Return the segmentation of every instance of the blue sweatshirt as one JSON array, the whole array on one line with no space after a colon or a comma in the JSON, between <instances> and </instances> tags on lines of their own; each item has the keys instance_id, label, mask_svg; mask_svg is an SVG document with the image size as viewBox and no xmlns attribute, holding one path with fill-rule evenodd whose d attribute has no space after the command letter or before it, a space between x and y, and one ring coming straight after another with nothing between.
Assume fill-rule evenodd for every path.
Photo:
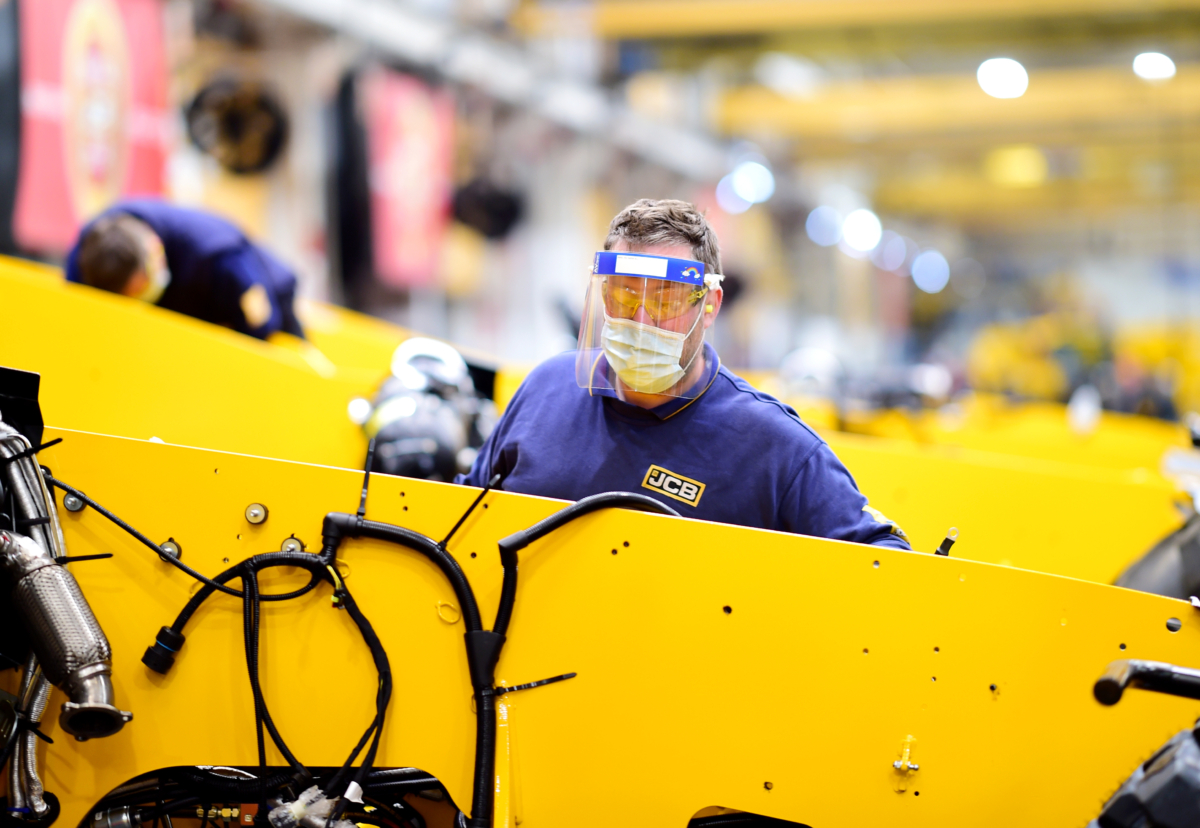
<instances>
[{"instance_id":1,"label":"blue sweatshirt","mask_svg":"<svg viewBox=\"0 0 1200 828\"><path fill-rule=\"evenodd\" d=\"M622 491L647 494L672 507L685 517L905 549L910 548L901 529L868 506L852 477L825 442L803 423L792 408L757 390L720 365L714 350L705 344L708 369L697 387L704 390L694 400L677 399L648 411L576 385L574 352L563 353L541 364L524 381L480 452L469 474L456 477L456 482L482 487L495 473L501 473L503 490L575 501L599 492Z\"/></svg>"},{"instance_id":2,"label":"blue sweatshirt","mask_svg":"<svg viewBox=\"0 0 1200 828\"><path fill-rule=\"evenodd\" d=\"M156 305L263 339L280 330L303 337L303 332L294 314L293 305L297 279L286 266L267 251L251 243L235 225L212 214L175 206L156 199L131 199L113 204L102 216L123 213L144 221L162 241L171 281ZM78 265L79 242L68 254L66 265L67 280L83 283ZM264 296L256 303L243 302L243 297L256 286L261 286ZM253 318L247 319L246 307L251 307ZM80 233L80 240L89 228L90 224Z\"/></svg>"}]
</instances>

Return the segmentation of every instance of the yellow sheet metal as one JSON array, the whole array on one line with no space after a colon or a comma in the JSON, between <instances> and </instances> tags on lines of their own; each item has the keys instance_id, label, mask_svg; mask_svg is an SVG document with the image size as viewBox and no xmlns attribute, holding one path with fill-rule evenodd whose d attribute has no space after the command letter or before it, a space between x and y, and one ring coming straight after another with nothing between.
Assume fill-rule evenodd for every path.
<instances>
[{"instance_id":1,"label":"yellow sheet metal","mask_svg":"<svg viewBox=\"0 0 1200 828\"><path fill-rule=\"evenodd\" d=\"M578 678L513 696L501 743L518 746L503 763L498 812L521 815L521 826L679 826L708 805L736 808L815 825L1083 825L1138 762L1200 714L1200 703L1135 692L1111 709L1092 701L1091 684L1110 660L1123 656L1196 664L1200 650L1200 619L1184 602L1013 568L638 513L604 512L580 520L522 553L520 594L497 677L510 685L577 670ZM70 554L112 551L116 558L72 567L113 644L117 698L136 718L111 739L74 744L52 725L53 746L40 745L48 788L63 799L62 825L76 825L99 796L139 772L180 763L254 764L252 708L244 671L239 602L217 595L196 614L175 669L164 679L137 661L159 627L171 622L195 585L90 510L62 515ZM210 575L254 552L271 551L293 534L315 549L325 512L355 509L362 475L345 470L50 429L66 441L42 453L41 461L159 541L173 536L190 565ZM397 686L378 765L419 767L441 778L458 804L467 806L474 728L460 622L442 620L455 597L434 566L415 554L373 542L350 541L343 547L346 581L389 649ZM338 764L369 719L375 680L368 655L346 615L332 609L326 587L298 601L264 607L263 686L275 720L300 758L308 764ZM495 541L559 509L560 502L496 492L449 544L476 590L485 619L494 613L501 578ZM372 483L367 516L441 537L476 494L468 488L377 475ZM269 506L268 521L252 527L243 515L252 501ZM906 747L917 771L893 769ZM1170 616L1183 620L1179 633L1166 630Z\"/></svg>"}]
</instances>

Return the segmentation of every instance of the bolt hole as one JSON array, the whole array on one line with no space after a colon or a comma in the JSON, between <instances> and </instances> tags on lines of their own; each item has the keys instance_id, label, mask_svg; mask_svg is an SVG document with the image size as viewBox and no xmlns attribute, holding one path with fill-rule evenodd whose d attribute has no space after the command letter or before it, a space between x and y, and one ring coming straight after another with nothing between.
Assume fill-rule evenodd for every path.
<instances>
[{"instance_id":1,"label":"bolt hole","mask_svg":"<svg viewBox=\"0 0 1200 828\"><path fill-rule=\"evenodd\" d=\"M470 556L473 559L477 557L477 553L471 551Z\"/></svg>"},{"instance_id":2,"label":"bolt hole","mask_svg":"<svg viewBox=\"0 0 1200 828\"><path fill-rule=\"evenodd\" d=\"M224 557L226 558L223 558L223 563L226 564L230 563L230 559L228 557Z\"/></svg>"},{"instance_id":3,"label":"bolt hole","mask_svg":"<svg viewBox=\"0 0 1200 828\"><path fill-rule=\"evenodd\" d=\"M402 511L408 511L408 507L406 505L402 507Z\"/></svg>"},{"instance_id":4,"label":"bolt hole","mask_svg":"<svg viewBox=\"0 0 1200 828\"><path fill-rule=\"evenodd\" d=\"M864 653L862 654L869 654L869 649L867 648L863 648L862 652Z\"/></svg>"},{"instance_id":5,"label":"bolt hole","mask_svg":"<svg viewBox=\"0 0 1200 828\"><path fill-rule=\"evenodd\" d=\"M400 492L400 497L405 497L405 492L403 491Z\"/></svg>"},{"instance_id":6,"label":"bolt hole","mask_svg":"<svg viewBox=\"0 0 1200 828\"><path fill-rule=\"evenodd\" d=\"M936 682L937 680L936 676L934 676L930 678L932 682Z\"/></svg>"},{"instance_id":7,"label":"bolt hole","mask_svg":"<svg viewBox=\"0 0 1200 828\"><path fill-rule=\"evenodd\" d=\"M482 505L485 510L489 508L489 504L486 503Z\"/></svg>"},{"instance_id":8,"label":"bolt hole","mask_svg":"<svg viewBox=\"0 0 1200 828\"><path fill-rule=\"evenodd\" d=\"M624 547L628 548L630 545L629 541L624 541L623 544Z\"/></svg>"},{"instance_id":9,"label":"bolt hole","mask_svg":"<svg viewBox=\"0 0 1200 828\"><path fill-rule=\"evenodd\" d=\"M880 562L877 560L873 562L873 568L874 568L878 569L880 566Z\"/></svg>"},{"instance_id":10,"label":"bolt hole","mask_svg":"<svg viewBox=\"0 0 1200 828\"><path fill-rule=\"evenodd\" d=\"M936 646L933 648L935 653L940 653L940 647Z\"/></svg>"},{"instance_id":11,"label":"bolt hole","mask_svg":"<svg viewBox=\"0 0 1200 828\"><path fill-rule=\"evenodd\" d=\"M993 683L989 685L989 689L993 692L996 692L997 688L997 685Z\"/></svg>"},{"instance_id":12,"label":"bolt hole","mask_svg":"<svg viewBox=\"0 0 1200 828\"><path fill-rule=\"evenodd\" d=\"M1166 621L1166 626L1169 631L1173 633L1178 631L1181 629L1182 623L1179 618L1171 617Z\"/></svg>"},{"instance_id":13,"label":"bolt hole","mask_svg":"<svg viewBox=\"0 0 1200 828\"><path fill-rule=\"evenodd\" d=\"M218 474L219 473L219 469L215 468L214 469L214 474Z\"/></svg>"},{"instance_id":14,"label":"bolt hole","mask_svg":"<svg viewBox=\"0 0 1200 828\"><path fill-rule=\"evenodd\" d=\"M240 534L239 533L236 537L238 541L242 540L242 537L244 537Z\"/></svg>"},{"instance_id":15,"label":"bolt hole","mask_svg":"<svg viewBox=\"0 0 1200 828\"><path fill-rule=\"evenodd\" d=\"M614 547L611 551L612 556L613 555L617 555L618 554L618 550L615 548Z\"/></svg>"},{"instance_id":16,"label":"bolt hole","mask_svg":"<svg viewBox=\"0 0 1200 828\"><path fill-rule=\"evenodd\" d=\"M914 796L919 796L919 791L914 791Z\"/></svg>"},{"instance_id":17,"label":"bolt hole","mask_svg":"<svg viewBox=\"0 0 1200 828\"><path fill-rule=\"evenodd\" d=\"M769 781L765 782L763 786L765 790L769 791L773 789L773 783Z\"/></svg>"},{"instance_id":18,"label":"bolt hole","mask_svg":"<svg viewBox=\"0 0 1200 828\"><path fill-rule=\"evenodd\" d=\"M1125 643L1121 643L1119 646L1120 651L1121 650L1125 650L1126 649L1126 645Z\"/></svg>"},{"instance_id":19,"label":"bolt hole","mask_svg":"<svg viewBox=\"0 0 1200 828\"><path fill-rule=\"evenodd\" d=\"M727 605L723 607L723 611L726 615L731 614L733 610L731 606Z\"/></svg>"}]
</instances>

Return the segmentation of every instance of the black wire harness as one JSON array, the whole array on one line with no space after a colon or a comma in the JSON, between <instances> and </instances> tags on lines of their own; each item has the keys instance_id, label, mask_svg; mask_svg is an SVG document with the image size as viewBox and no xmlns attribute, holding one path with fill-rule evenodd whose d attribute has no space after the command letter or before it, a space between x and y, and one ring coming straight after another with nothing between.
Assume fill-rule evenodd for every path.
<instances>
[{"instance_id":1,"label":"black wire harness","mask_svg":"<svg viewBox=\"0 0 1200 828\"><path fill-rule=\"evenodd\" d=\"M213 798L212 786L226 786L220 793L258 800L264 807L269 796L286 789L294 794L314 780L314 774L289 750L266 705L259 678L260 608L261 602L297 599L324 583L332 584L334 605L350 614L371 653L378 673L376 714L343 765L322 783L322 790L339 801L325 823L329 826L346 815L352 804L345 794L356 786L367 790L376 778L373 770L392 688L391 666L381 642L336 570L337 552L345 539L373 538L418 552L435 564L449 582L463 611L466 654L477 714L471 817L464 820L467 828L491 828L493 822L497 696L573 678L574 672L513 687L496 687L494 675L516 603L520 550L582 516L606 508L625 508L679 517L677 511L646 495L622 492L601 493L581 500L498 543L503 576L499 606L491 630L484 629L477 600L461 566L445 546L501 477L495 475L441 542L409 529L364 518L374 447L373 439L369 445L360 504L356 513L329 512L323 520L321 553L275 551L251 556L210 579L186 565L84 493L47 474L47 482L85 503L177 568L203 584L170 625L162 628L142 659L155 672L167 674L185 643L184 628L202 603L217 592L242 599L247 670L254 699L260 777L253 780L212 778L212 773L189 777L182 769L173 769L172 790L182 793L200 789L202 794L165 802L138 815L143 823ZM259 573L283 565L307 570L311 579L304 586L286 593L263 594L259 587ZM291 772L268 774L265 744L267 735L288 763ZM369 814L353 813L356 822L376 824ZM233 579L240 581L241 590L227 586ZM410 817L406 825L422 828ZM356 769L354 763L360 755L364 758Z\"/></svg>"}]
</instances>

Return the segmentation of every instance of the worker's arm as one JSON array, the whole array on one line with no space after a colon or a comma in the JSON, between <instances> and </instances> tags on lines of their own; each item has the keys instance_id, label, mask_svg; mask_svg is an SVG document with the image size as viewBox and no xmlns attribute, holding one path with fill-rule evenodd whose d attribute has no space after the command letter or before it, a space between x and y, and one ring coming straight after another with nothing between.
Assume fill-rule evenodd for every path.
<instances>
[{"instance_id":1,"label":"worker's arm","mask_svg":"<svg viewBox=\"0 0 1200 828\"><path fill-rule=\"evenodd\" d=\"M284 328L284 311L276 291L274 281L263 260L256 249L248 244L221 254L212 263L214 301L226 311L224 315L232 321L235 329L242 333L262 339Z\"/></svg>"},{"instance_id":2,"label":"worker's arm","mask_svg":"<svg viewBox=\"0 0 1200 828\"><path fill-rule=\"evenodd\" d=\"M907 550L911 548L904 533L898 525L870 507L849 472L828 446L821 442L804 461L783 498L780 524L797 533Z\"/></svg>"}]
</instances>

